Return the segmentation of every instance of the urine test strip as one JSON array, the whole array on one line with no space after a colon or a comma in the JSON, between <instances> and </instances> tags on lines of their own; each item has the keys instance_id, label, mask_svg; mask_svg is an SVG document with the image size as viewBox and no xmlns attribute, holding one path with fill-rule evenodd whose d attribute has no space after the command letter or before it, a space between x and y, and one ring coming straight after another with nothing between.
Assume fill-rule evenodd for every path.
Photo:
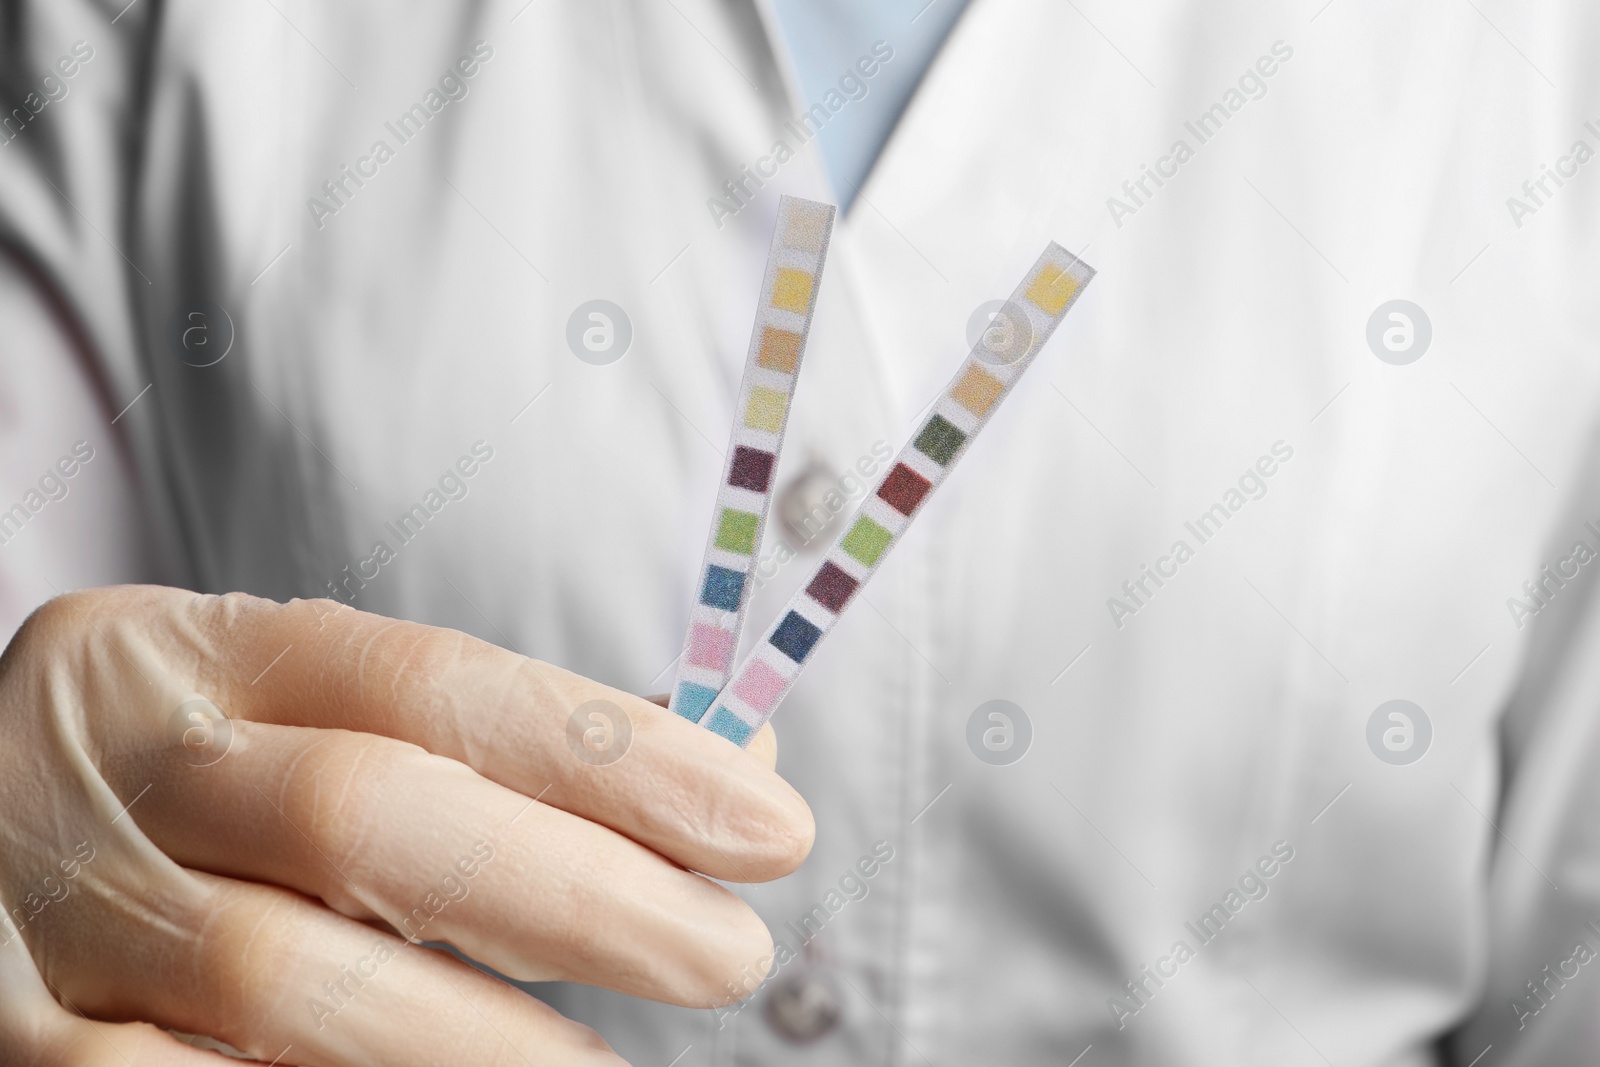
<instances>
[{"instance_id":1,"label":"urine test strip","mask_svg":"<svg viewBox=\"0 0 1600 1067\"><path fill-rule=\"evenodd\" d=\"M749 600L749 580L769 514L772 483L809 329L835 215L834 206L783 195L769 252L725 466L669 708L692 721L700 721L731 675Z\"/></svg>"},{"instance_id":2,"label":"urine test strip","mask_svg":"<svg viewBox=\"0 0 1600 1067\"><path fill-rule=\"evenodd\" d=\"M793 686L803 668L859 589L870 579L932 492L947 478L954 465L1028 367L1094 273L1093 269L1055 243L1050 244L1000 311L948 387L933 403L930 413L814 573L699 718L701 724L744 748Z\"/></svg>"}]
</instances>

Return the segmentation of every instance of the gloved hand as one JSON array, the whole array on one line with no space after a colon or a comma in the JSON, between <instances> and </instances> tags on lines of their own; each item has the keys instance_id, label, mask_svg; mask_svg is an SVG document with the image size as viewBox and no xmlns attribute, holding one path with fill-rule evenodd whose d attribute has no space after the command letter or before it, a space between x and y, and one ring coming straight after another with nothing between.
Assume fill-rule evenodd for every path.
<instances>
[{"instance_id":1,"label":"gloved hand","mask_svg":"<svg viewBox=\"0 0 1600 1067\"><path fill-rule=\"evenodd\" d=\"M178 1040L161 1028L218 1039L260 1061L304 1065L591 1064L620 1062L595 1033L422 941L443 941L517 980L571 980L696 1008L718 1005L773 953L768 930L743 901L703 876L753 883L790 873L806 857L815 830L806 803L771 770L771 737L755 746L766 762L643 700L451 631L368 615L331 601L272 601L134 586L67 594L32 615L0 660L0 904L0 1062L44 1067L194 1065L232 1062Z\"/></svg>"}]
</instances>

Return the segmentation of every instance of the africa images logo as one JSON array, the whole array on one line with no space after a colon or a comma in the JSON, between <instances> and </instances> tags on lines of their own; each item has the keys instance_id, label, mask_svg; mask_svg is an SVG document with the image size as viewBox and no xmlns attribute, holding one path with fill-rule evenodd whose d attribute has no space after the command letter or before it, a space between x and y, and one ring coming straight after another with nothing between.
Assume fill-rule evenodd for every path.
<instances>
[{"instance_id":1,"label":"africa images logo","mask_svg":"<svg viewBox=\"0 0 1600 1067\"><path fill-rule=\"evenodd\" d=\"M870 79L895 57L894 49L883 39L871 44L870 54L859 57L853 68L845 70L837 81L837 88L831 87L823 94L823 98L796 117L785 120L784 128L802 148L819 134L824 126L850 103L864 100L870 92ZM742 165L737 175L723 183L722 190L725 198L709 197L705 203L718 229L753 200L756 193L750 188L752 182L758 191L796 154L786 139L779 139L773 143L768 153L756 159L753 164Z\"/></svg>"}]
</instances>

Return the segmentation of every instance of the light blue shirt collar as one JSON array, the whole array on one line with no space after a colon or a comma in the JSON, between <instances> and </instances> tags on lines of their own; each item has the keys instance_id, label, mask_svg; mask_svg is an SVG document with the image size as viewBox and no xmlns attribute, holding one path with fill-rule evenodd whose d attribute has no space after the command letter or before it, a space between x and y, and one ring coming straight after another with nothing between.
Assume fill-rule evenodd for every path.
<instances>
[{"instance_id":1,"label":"light blue shirt collar","mask_svg":"<svg viewBox=\"0 0 1600 1067\"><path fill-rule=\"evenodd\" d=\"M929 66L969 0L800 0L770 0L801 91L800 120L808 131L815 130L824 165L842 209L848 210Z\"/></svg>"}]
</instances>

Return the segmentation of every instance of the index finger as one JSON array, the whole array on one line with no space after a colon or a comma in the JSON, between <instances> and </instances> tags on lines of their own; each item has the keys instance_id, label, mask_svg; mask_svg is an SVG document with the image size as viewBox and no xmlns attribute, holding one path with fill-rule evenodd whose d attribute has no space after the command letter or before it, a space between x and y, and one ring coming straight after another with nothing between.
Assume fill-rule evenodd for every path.
<instances>
[{"instance_id":1,"label":"index finger","mask_svg":"<svg viewBox=\"0 0 1600 1067\"><path fill-rule=\"evenodd\" d=\"M163 589L182 600L187 636L198 645L199 687L231 717L282 725L345 729L389 736L465 763L494 782L616 830L687 868L730 881L761 881L787 874L805 860L815 835L810 810L797 792L760 761L725 740L640 698L451 630L367 614L333 601L274 602L239 594L209 598ZM613 747L597 754L584 743L592 721L611 726Z\"/></svg>"},{"instance_id":2,"label":"index finger","mask_svg":"<svg viewBox=\"0 0 1600 1067\"><path fill-rule=\"evenodd\" d=\"M777 746L776 736L770 719L756 733L744 750L769 769L776 770ZM649 702L666 710L670 705L670 694L654 694L644 698Z\"/></svg>"}]
</instances>

